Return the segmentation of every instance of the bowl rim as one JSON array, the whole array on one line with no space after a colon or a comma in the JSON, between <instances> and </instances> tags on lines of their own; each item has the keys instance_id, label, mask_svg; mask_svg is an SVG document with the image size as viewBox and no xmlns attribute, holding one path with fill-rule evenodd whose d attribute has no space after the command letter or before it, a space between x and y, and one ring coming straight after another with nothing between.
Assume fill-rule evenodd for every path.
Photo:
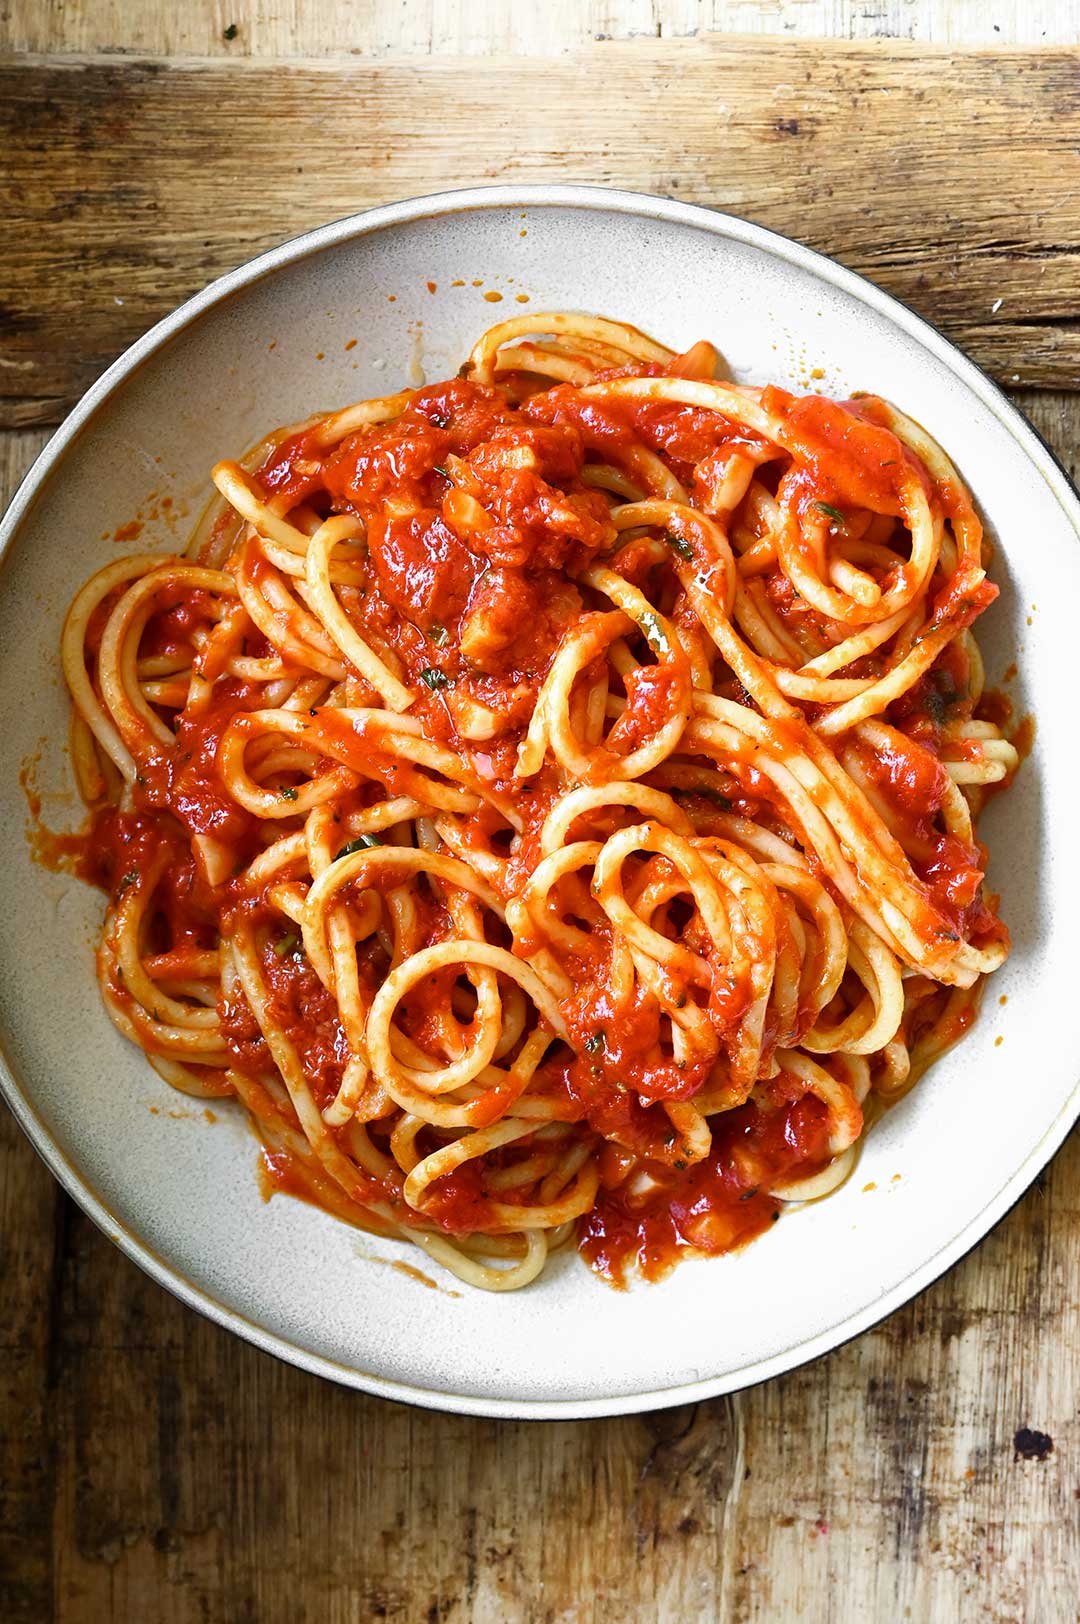
<instances>
[{"instance_id":1,"label":"bowl rim","mask_svg":"<svg viewBox=\"0 0 1080 1624\"><path fill-rule=\"evenodd\" d=\"M990 376L926 319L858 273L783 234L723 211L637 191L578 184L505 184L448 190L366 209L290 238L217 278L149 328L110 365L70 411L31 464L0 523L0 562L64 456L121 386L166 345L207 312L279 270L348 241L424 219L503 208L557 208L630 215L702 231L761 250L819 278L892 322L945 365L995 416L1042 475L1080 542L1080 496L1054 452ZM610 1397L537 1400L453 1392L396 1381L310 1351L240 1313L191 1280L116 1216L60 1147L18 1082L0 1043L0 1092L32 1145L64 1190L121 1251L180 1301L265 1351L308 1372L380 1397L448 1413L510 1419L583 1419L638 1413L737 1392L808 1363L866 1331L921 1293L976 1246L1019 1200L1064 1141L1080 1114L1080 1077L1054 1121L993 1198L948 1241L879 1298L824 1331L727 1374L666 1387Z\"/></svg>"}]
</instances>

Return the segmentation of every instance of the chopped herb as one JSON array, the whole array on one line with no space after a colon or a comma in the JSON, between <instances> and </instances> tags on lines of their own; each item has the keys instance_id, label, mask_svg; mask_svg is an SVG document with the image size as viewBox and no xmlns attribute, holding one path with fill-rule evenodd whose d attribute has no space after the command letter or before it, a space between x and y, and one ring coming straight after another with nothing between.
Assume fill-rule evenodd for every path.
<instances>
[{"instance_id":1,"label":"chopped herb","mask_svg":"<svg viewBox=\"0 0 1080 1624\"><path fill-rule=\"evenodd\" d=\"M670 1147L675 1141L676 1135L674 1130L672 1129L665 1135L664 1144L666 1147Z\"/></svg>"},{"instance_id":2,"label":"chopped herb","mask_svg":"<svg viewBox=\"0 0 1080 1624\"><path fill-rule=\"evenodd\" d=\"M445 465L437 464L433 466L433 471L452 483L453 483L452 477Z\"/></svg>"},{"instance_id":3,"label":"chopped herb","mask_svg":"<svg viewBox=\"0 0 1080 1624\"><path fill-rule=\"evenodd\" d=\"M685 993L681 993L675 1001L675 1007L680 1010L686 1007L687 1003L687 997Z\"/></svg>"},{"instance_id":4,"label":"chopped herb","mask_svg":"<svg viewBox=\"0 0 1080 1624\"><path fill-rule=\"evenodd\" d=\"M713 803L722 810L727 811L731 809L732 801L727 795L709 787L702 786L691 788L678 788L671 791L676 800L682 800L689 796L697 796Z\"/></svg>"},{"instance_id":5,"label":"chopped herb","mask_svg":"<svg viewBox=\"0 0 1080 1624\"><path fill-rule=\"evenodd\" d=\"M291 932L273 944L273 950L278 959L283 959L287 956L295 954L300 945L300 936L295 932Z\"/></svg>"},{"instance_id":6,"label":"chopped herb","mask_svg":"<svg viewBox=\"0 0 1080 1624\"><path fill-rule=\"evenodd\" d=\"M680 1158L675 1161L673 1165L676 1170L683 1171L687 1166L687 1162L683 1159Z\"/></svg>"},{"instance_id":7,"label":"chopped herb","mask_svg":"<svg viewBox=\"0 0 1080 1624\"><path fill-rule=\"evenodd\" d=\"M147 778L140 772L136 774L136 785L141 788L145 788L147 784Z\"/></svg>"},{"instance_id":8,"label":"chopped herb","mask_svg":"<svg viewBox=\"0 0 1080 1624\"><path fill-rule=\"evenodd\" d=\"M335 860L336 861L360 851L380 847L383 843L377 836L365 833L348 842L337 852Z\"/></svg>"},{"instance_id":9,"label":"chopped herb","mask_svg":"<svg viewBox=\"0 0 1080 1624\"><path fill-rule=\"evenodd\" d=\"M678 556L687 562L691 562L694 556L691 546L680 536L670 530L664 530L665 539Z\"/></svg>"},{"instance_id":10,"label":"chopped herb","mask_svg":"<svg viewBox=\"0 0 1080 1624\"><path fill-rule=\"evenodd\" d=\"M935 725L939 727L943 726L946 720L947 704L942 694L935 689L930 689L926 695L926 712Z\"/></svg>"},{"instance_id":11,"label":"chopped herb","mask_svg":"<svg viewBox=\"0 0 1080 1624\"><path fill-rule=\"evenodd\" d=\"M317 710L314 708L309 708L309 716L313 717L313 718L317 716Z\"/></svg>"},{"instance_id":12,"label":"chopped herb","mask_svg":"<svg viewBox=\"0 0 1080 1624\"><path fill-rule=\"evenodd\" d=\"M280 795L291 802L297 800L299 792L297 788L293 787L284 787L279 790Z\"/></svg>"},{"instance_id":13,"label":"chopped herb","mask_svg":"<svg viewBox=\"0 0 1080 1624\"><path fill-rule=\"evenodd\" d=\"M231 23L223 29L223 37L225 41L230 42L234 41L238 36L239 31L238 27L235 23Z\"/></svg>"},{"instance_id":14,"label":"chopped herb","mask_svg":"<svg viewBox=\"0 0 1080 1624\"><path fill-rule=\"evenodd\" d=\"M439 429L444 430L449 428L451 424L451 420L449 416L440 412L432 412L429 419L433 426Z\"/></svg>"},{"instance_id":15,"label":"chopped herb","mask_svg":"<svg viewBox=\"0 0 1080 1624\"><path fill-rule=\"evenodd\" d=\"M594 1055L603 1051L605 1044L604 1035L602 1031L597 1031L592 1036L585 1040L584 1046L587 1053Z\"/></svg>"},{"instance_id":16,"label":"chopped herb","mask_svg":"<svg viewBox=\"0 0 1080 1624\"><path fill-rule=\"evenodd\" d=\"M773 1211L770 1221L774 1223L778 1220L780 1215L778 1211Z\"/></svg>"},{"instance_id":17,"label":"chopped herb","mask_svg":"<svg viewBox=\"0 0 1080 1624\"><path fill-rule=\"evenodd\" d=\"M842 511L827 502L815 501L812 505L820 512L828 517L841 529L846 528L846 518Z\"/></svg>"},{"instance_id":18,"label":"chopped herb","mask_svg":"<svg viewBox=\"0 0 1080 1624\"><path fill-rule=\"evenodd\" d=\"M670 654L671 646L658 615L653 611L646 611L641 618L641 628L650 646L658 656Z\"/></svg>"},{"instance_id":19,"label":"chopped herb","mask_svg":"<svg viewBox=\"0 0 1080 1624\"><path fill-rule=\"evenodd\" d=\"M752 1187L740 1195L739 1200L744 1202L749 1200L756 1196L759 1192L757 1187Z\"/></svg>"},{"instance_id":20,"label":"chopped herb","mask_svg":"<svg viewBox=\"0 0 1080 1624\"><path fill-rule=\"evenodd\" d=\"M449 639L449 634L446 628L441 622L436 621L431 624L427 634L429 638L436 646L441 648L447 646Z\"/></svg>"},{"instance_id":21,"label":"chopped herb","mask_svg":"<svg viewBox=\"0 0 1080 1624\"><path fill-rule=\"evenodd\" d=\"M138 871L133 869L125 873L119 881L116 887L116 896L119 897L133 884L139 879Z\"/></svg>"},{"instance_id":22,"label":"chopped herb","mask_svg":"<svg viewBox=\"0 0 1080 1624\"><path fill-rule=\"evenodd\" d=\"M451 685L451 679L443 672L437 668L429 667L420 671L419 678L429 689L435 691Z\"/></svg>"}]
</instances>

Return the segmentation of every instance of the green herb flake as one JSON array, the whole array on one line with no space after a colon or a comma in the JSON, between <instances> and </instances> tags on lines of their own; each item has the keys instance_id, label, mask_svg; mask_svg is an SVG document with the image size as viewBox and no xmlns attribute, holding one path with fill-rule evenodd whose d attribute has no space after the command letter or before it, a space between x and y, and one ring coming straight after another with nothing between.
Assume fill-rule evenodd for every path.
<instances>
[{"instance_id":1,"label":"green herb flake","mask_svg":"<svg viewBox=\"0 0 1080 1624\"><path fill-rule=\"evenodd\" d=\"M594 1055L603 1051L605 1046L605 1039L602 1031L598 1031L585 1040L584 1047L587 1053Z\"/></svg>"},{"instance_id":2,"label":"green herb flake","mask_svg":"<svg viewBox=\"0 0 1080 1624\"><path fill-rule=\"evenodd\" d=\"M336 854L335 862L353 854L359 851L376 848L382 846L382 841L374 835L365 833L346 843Z\"/></svg>"},{"instance_id":3,"label":"green herb flake","mask_svg":"<svg viewBox=\"0 0 1080 1624\"><path fill-rule=\"evenodd\" d=\"M676 801L683 801L688 797L698 797L713 803L720 809L724 811L731 811L732 801L728 796L719 791L709 787L702 786L690 788L677 788L671 791Z\"/></svg>"},{"instance_id":4,"label":"green herb flake","mask_svg":"<svg viewBox=\"0 0 1080 1624\"><path fill-rule=\"evenodd\" d=\"M812 505L817 510L829 518L839 529L846 529L846 518L843 512L831 504L821 501L815 501Z\"/></svg>"},{"instance_id":5,"label":"green herb flake","mask_svg":"<svg viewBox=\"0 0 1080 1624\"><path fill-rule=\"evenodd\" d=\"M692 562L694 557L692 548L686 540L671 530L664 530L664 538L676 554L686 562Z\"/></svg>"},{"instance_id":6,"label":"green herb flake","mask_svg":"<svg viewBox=\"0 0 1080 1624\"><path fill-rule=\"evenodd\" d=\"M451 680L443 671L433 667L429 667L420 671L419 678L430 690L435 691L451 686Z\"/></svg>"},{"instance_id":7,"label":"green herb flake","mask_svg":"<svg viewBox=\"0 0 1080 1624\"><path fill-rule=\"evenodd\" d=\"M238 37L239 31L238 24L231 23L223 29L223 39L228 42L232 42Z\"/></svg>"},{"instance_id":8,"label":"green herb flake","mask_svg":"<svg viewBox=\"0 0 1080 1624\"><path fill-rule=\"evenodd\" d=\"M439 475L451 483L453 483L452 477L446 466L441 464L435 464L432 471Z\"/></svg>"},{"instance_id":9,"label":"green herb flake","mask_svg":"<svg viewBox=\"0 0 1080 1624\"><path fill-rule=\"evenodd\" d=\"M295 932L291 932L273 944L273 951L280 960L291 955L295 955L300 945L300 936Z\"/></svg>"},{"instance_id":10,"label":"green herb flake","mask_svg":"<svg viewBox=\"0 0 1080 1624\"><path fill-rule=\"evenodd\" d=\"M427 636L437 647L442 648L447 646L449 642L449 634L446 627L440 622L436 621L431 624Z\"/></svg>"},{"instance_id":11,"label":"green herb flake","mask_svg":"<svg viewBox=\"0 0 1080 1624\"><path fill-rule=\"evenodd\" d=\"M451 425L451 420L449 416L441 412L433 411L430 415L429 420L433 426L441 430L449 429Z\"/></svg>"},{"instance_id":12,"label":"green herb flake","mask_svg":"<svg viewBox=\"0 0 1080 1624\"><path fill-rule=\"evenodd\" d=\"M943 696L935 689L930 689L926 695L925 707L927 714L933 723L939 727L943 726L946 719L947 705Z\"/></svg>"},{"instance_id":13,"label":"green herb flake","mask_svg":"<svg viewBox=\"0 0 1080 1624\"><path fill-rule=\"evenodd\" d=\"M132 885L139 879L138 870L133 869L128 871L122 876L117 884L115 893L118 898Z\"/></svg>"},{"instance_id":14,"label":"green herb flake","mask_svg":"<svg viewBox=\"0 0 1080 1624\"><path fill-rule=\"evenodd\" d=\"M292 787L284 787L279 790L279 794L285 799L291 801L297 801L299 793L298 788Z\"/></svg>"},{"instance_id":15,"label":"green herb flake","mask_svg":"<svg viewBox=\"0 0 1080 1624\"><path fill-rule=\"evenodd\" d=\"M673 1163L675 1169L681 1171L685 1170L688 1164L685 1160L680 1158Z\"/></svg>"}]
</instances>

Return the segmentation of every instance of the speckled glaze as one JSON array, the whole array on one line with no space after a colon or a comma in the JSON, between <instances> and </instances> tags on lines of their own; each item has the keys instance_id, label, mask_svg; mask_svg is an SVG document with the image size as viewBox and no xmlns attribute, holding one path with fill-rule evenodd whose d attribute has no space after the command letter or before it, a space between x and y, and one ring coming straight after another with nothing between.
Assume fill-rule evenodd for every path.
<instances>
[{"instance_id":1,"label":"speckled glaze","mask_svg":"<svg viewBox=\"0 0 1080 1624\"><path fill-rule=\"evenodd\" d=\"M877 289L808 249L725 215L645 196L573 187L510 187L458 192L375 210L298 238L215 283L133 345L88 394L43 452L6 515L0 571L0 860L5 902L0 944L0 1081L14 1113L58 1179L128 1256L186 1302L262 1347L314 1372L392 1398L468 1413L529 1417L594 1416L675 1404L737 1389L825 1352L901 1305L977 1242L1013 1203L1061 1142L1080 1110L1072 934L1080 900L1080 846L1072 832L1078 790L1071 686L1055 681L1055 666L1075 645L1080 583L1080 503L1049 452L988 379L924 322ZM979 626L991 682L1016 661L1015 704L1038 713L1037 747L1010 795L992 806L982 826L1015 947L1006 969L991 981L976 1031L874 1129L855 1177L832 1199L788 1217L740 1256L685 1265L662 1285L616 1294L567 1254L536 1285L509 1297L435 1291L387 1265L415 1257L406 1247L360 1235L294 1200L260 1200L254 1142L238 1110L225 1105L208 1125L198 1104L172 1092L108 1022L91 968L101 896L31 862L19 766L37 751L45 820L56 829L78 821L65 754L67 710L56 647L69 596L91 571L125 550L176 547L205 498L211 463L244 448L270 426L455 370L481 329L521 309L582 308L630 320L677 348L710 336L739 380L781 382L841 394L863 387L888 395L941 439L969 483L998 542L992 572L1002 596ZM103 539L141 512L148 517L138 543Z\"/></svg>"}]
</instances>

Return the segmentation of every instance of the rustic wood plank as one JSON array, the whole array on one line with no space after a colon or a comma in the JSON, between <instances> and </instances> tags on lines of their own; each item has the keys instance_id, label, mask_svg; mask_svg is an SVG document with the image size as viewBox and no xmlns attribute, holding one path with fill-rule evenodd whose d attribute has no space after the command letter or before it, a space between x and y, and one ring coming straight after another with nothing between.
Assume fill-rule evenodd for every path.
<instances>
[{"instance_id":1,"label":"rustic wood plank","mask_svg":"<svg viewBox=\"0 0 1080 1624\"><path fill-rule=\"evenodd\" d=\"M556 55L598 38L677 38L712 32L848 39L916 39L924 42L1045 45L1080 41L1080 2L1073 0L917 0L685 0L547 0L541 6L507 0L306 0L300 5L251 0L93 0L67 0L63 5L39 0L9 0L0 18L0 49L34 52L103 50L165 55L280 56L331 55Z\"/></svg>"},{"instance_id":2,"label":"rustic wood plank","mask_svg":"<svg viewBox=\"0 0 1080 1624\"><path fill-rule=\"evenodd\" d=\"M744 214L826 249L912 303L1008 384L1080 386L1080 76L1072 52L930 52L915 48L773 43L743 39L596 43L545 65L543 97L537 97L536 69L521 60L435 60L424 66L423 92L409 63L188 64L65 58L0 68L0 136L8 159L0 189L8 224L7 251L0 266L0 423L51 422L145 325L213 276L297 230L381 201L471 181L577 179L674 194Z\"/></svg>"},{"instance_id":3,"label":"rustic wood plank","mask_svg":"<svg viewBox=\"0 0 1080 1624\"><path fill-rule=\"evenodd\" d=\"M0 1323L0 1592L6 1624L39 1624L51 1611L50 1527L52 1506L52 1465L48 1419L55 1372L50 1355L50 1338L57 1327L56 1260L61 1250L72 1207L29 1146L6 1109L0 1108L0 1281L2 1288ZM0 435L0 512L4 508L47 436L35 430L21 435Z\"/></svg>"}]
</instances>

